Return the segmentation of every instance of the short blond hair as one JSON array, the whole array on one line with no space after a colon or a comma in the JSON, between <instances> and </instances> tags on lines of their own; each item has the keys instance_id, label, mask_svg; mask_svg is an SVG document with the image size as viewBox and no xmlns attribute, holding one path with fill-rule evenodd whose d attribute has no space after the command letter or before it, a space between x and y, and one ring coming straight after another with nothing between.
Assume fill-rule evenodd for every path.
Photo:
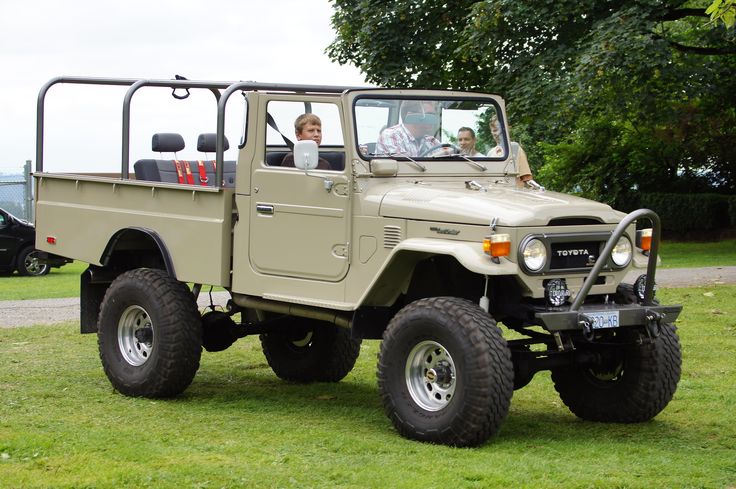
<instances>
[{"instance_id":1,"label":"short blond hair","mask_svg":"<svg viewBox=\"0 0 736 489\"><path fill-rule=\"evenodd\" d=\"M312 124L317 125L321 127L321 121L319 117L314 114L310 113L306 113L297 117L294 124L295 129L296 133L301 133L301 132L307 124Z\"/></svg>"}]
</instances>

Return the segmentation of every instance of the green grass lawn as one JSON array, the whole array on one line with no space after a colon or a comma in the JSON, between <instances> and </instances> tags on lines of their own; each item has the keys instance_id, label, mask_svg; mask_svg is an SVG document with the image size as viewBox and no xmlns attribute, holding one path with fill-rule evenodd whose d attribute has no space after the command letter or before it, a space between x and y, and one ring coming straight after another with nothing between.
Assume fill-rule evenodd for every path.
<instances>
[{"instance_id":1,"label":"green grass lawn","mask_svg":"<svg viewBox=\"0 0 736 489\"><path fill-rule=\"evenodd\" d=\"M51 298L78 297L80 288L80 274L87 268L87 264L80 262L74 262L59 268L53 268L48 275L40 277L29 277L21 276L16 273L9 275L0 275L0 300L23 300L28 299Z\"/></svg>"},{"instance_id":2,"label":"green grass lawn","mask_svg":"<svg viewBox=\"0 0 736 489\"><path fill-rule=\"evenodd\" d=\"M75 262L58 269L53 269L49 275L42 277L21 277L16 274L0 276L0 300L16 300L46 298L75 297L79 296L79 275L85 270L87 265L81 262ZM704 243L663 242L660 247L661 267L666 268L700 267L709 266L736 266L736 240L725 240L720 242Z\"/></svg>"},{"instance_id":3,"label":"green grass lawn","mask_svg":"<svg viewBox=\"0 0 736 489\"><path fill-rule=\"evenodd\" d=\"M221 487L286 488L473 488L504 487L553 488L623 487L630 488L679 487L734 488L736 480L736 286L717 286L709 288L665 289L658 294L662 302L686 304L678 325L683 349L683 375L671 404L651 422L627 425L593 423L578 420L561 404L547 373L538 374L529 386L515 392L510 413L499 435L480 448L458 449L413 442L399 437L383 413L378 396L375 375L377 341L365 342L355 369L341 383L298 385L281 382L266 365L257 338L245 338L223 353L203 353L201 367L190 388L173 401L128 398L114 392L101 369L94 335L78 335L78 324L0 330L0 487L156 487L217 488Z\"/></svg>"},{"instance_id":4,"label":"green grass lawn","mask_svg":"<svg viewBox=\"0 0 736 489\"><path fill-rule=\"evenodd\" d=\"M660 256L662 260L662 267L667 268L682 268L716 266L732 266L736 265L736 239L713 242L663 242L660 247Z\"/></svg>"}]
</instances>

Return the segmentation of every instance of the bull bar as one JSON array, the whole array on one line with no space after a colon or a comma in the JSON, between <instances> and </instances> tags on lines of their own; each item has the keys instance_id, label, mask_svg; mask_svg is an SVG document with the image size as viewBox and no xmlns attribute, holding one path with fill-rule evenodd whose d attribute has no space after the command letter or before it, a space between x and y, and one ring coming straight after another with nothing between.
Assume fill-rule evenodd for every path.
<instances>
[{"instance_id":1,"label":"bull bar","mask_svg":"<svg viewBox=\"0 0 736 489\"><path fill-rule=\"evenodd\" d=\"M568 310L543 312L536 313L535 317L548 331L553 332L582 330L584 334L592 336L592 322L585 312L619 311L619 326L640 326L645 325L651 334L656 335L662 322L674 322L682 310L682 305L659 305L653 301L657 254L660 242L661 228L660 219L656 213L648 209L639 209L626 215L611 234L598 260L584 281L582 286ZM612 253L614 247L629 225L642 218L650 219L653 227L652 240L647 266L644 300L642 304L605 304L583 305L592 287Z\"/></svg>"}]
</instances>

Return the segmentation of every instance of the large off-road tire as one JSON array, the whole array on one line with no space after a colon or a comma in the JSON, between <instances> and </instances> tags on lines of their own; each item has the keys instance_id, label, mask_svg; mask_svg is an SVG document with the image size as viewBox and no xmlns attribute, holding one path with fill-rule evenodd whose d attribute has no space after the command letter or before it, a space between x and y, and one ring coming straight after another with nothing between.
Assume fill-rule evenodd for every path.
<instances>
[{"instance_id":1,"label":"large off-road tire","mask_svg":"<svg viewBox=\"0 0 736 489\"><path fill-rule=\"evenodd\" d=\"M592 421L626 423L644 422L651 419L661 412L672 399L680 378L681 366L681 350L675 327L670 324L662 324L660 335L650 343L622 345L619 350L608 355L607 364L592 368L579 366L552 370L552 380L564 404L578 417Z\"/></svg>"},{"instance_id":2,"label":"large off-road tire","mask_svg":"<svg viewBox=\"0 0 736 489\"><path fill-rule=\"evenodd\" d=\"M320 321L301 318L294 318L291 322L293 328L286 332L279 331L259 335L263 351L269 365L277 376L282 379L295 382L339 382L352 370L359 355L361 340L352 338L350 330Z\"/></svg>"},{"instance_id":3,"label":"large off-road tire","mask_svg":"<svg viewBox=\"0 0 736 489\"><path fill-rule=\"evenodd\" d=\"M42 276L48 274L51 268L48 264L40 263L36 255L38 251L30 246L23 249L19 254L17 260L17 269L19 274L25 276Z\"/></svg>"},{"instance_id":4,"label":"large off-road tire","mask_svg":"<svg viewBox=\"0 0 736 489\"><path fill-rule=\"evenodd\" d=\"M392 319L383 335L378 364L378 382L385 411L401 435L412 439L455 446L473 446L481 444L498 431L508 412L513 391L514 372L509 348L494 319L474 303L454 297L437 297L418 300L406 306Z\"/></svg>"},{"instance_id":5,"label":"large off-road tire","mask_svg":"<svg viewBox=\"0 0 736 489\"><path fill-rule=\"evenodd\" d=\"M98 346L105 373L116 390L128 396L157 397L172 397L184 391L190 384L198 370L202 347L202 332L201 319L193 296L186 285L169 276L165 271L154 269L137 269L122 274L114 280L106 292L101 307L98 322Z\"/></svg>"}]
</instances>

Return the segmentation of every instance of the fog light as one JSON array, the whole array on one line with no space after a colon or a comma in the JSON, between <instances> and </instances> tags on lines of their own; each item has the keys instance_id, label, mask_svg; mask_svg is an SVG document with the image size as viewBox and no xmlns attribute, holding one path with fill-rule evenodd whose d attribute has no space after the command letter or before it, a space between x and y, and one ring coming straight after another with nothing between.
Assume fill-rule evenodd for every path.
<instances>
[{"instance_id":1,"label":"fog light","mask_svg":"<svg viewBox=\"0 0 736 489\"><path fill-rule=\"evenodd\" d=\"M556 307L562 306L570 295L570 292L567 287L565 279L553 279L548 281L545 287L545 298L550 305Z\"/></svg>"},{"instance_id":2,"label":"fog light","mask_svg":"<svg viewBox=\"0 0 736 489\"><path fill-rule=\"evenodd\" d=\"M635 281L633 285L633 289L635 294L640 301L644 301L645 297L645 291L647 275L642 273ZM657 288L656 281L653 287L653 297L656 292Z\"/></svg>"}]
</instances>

